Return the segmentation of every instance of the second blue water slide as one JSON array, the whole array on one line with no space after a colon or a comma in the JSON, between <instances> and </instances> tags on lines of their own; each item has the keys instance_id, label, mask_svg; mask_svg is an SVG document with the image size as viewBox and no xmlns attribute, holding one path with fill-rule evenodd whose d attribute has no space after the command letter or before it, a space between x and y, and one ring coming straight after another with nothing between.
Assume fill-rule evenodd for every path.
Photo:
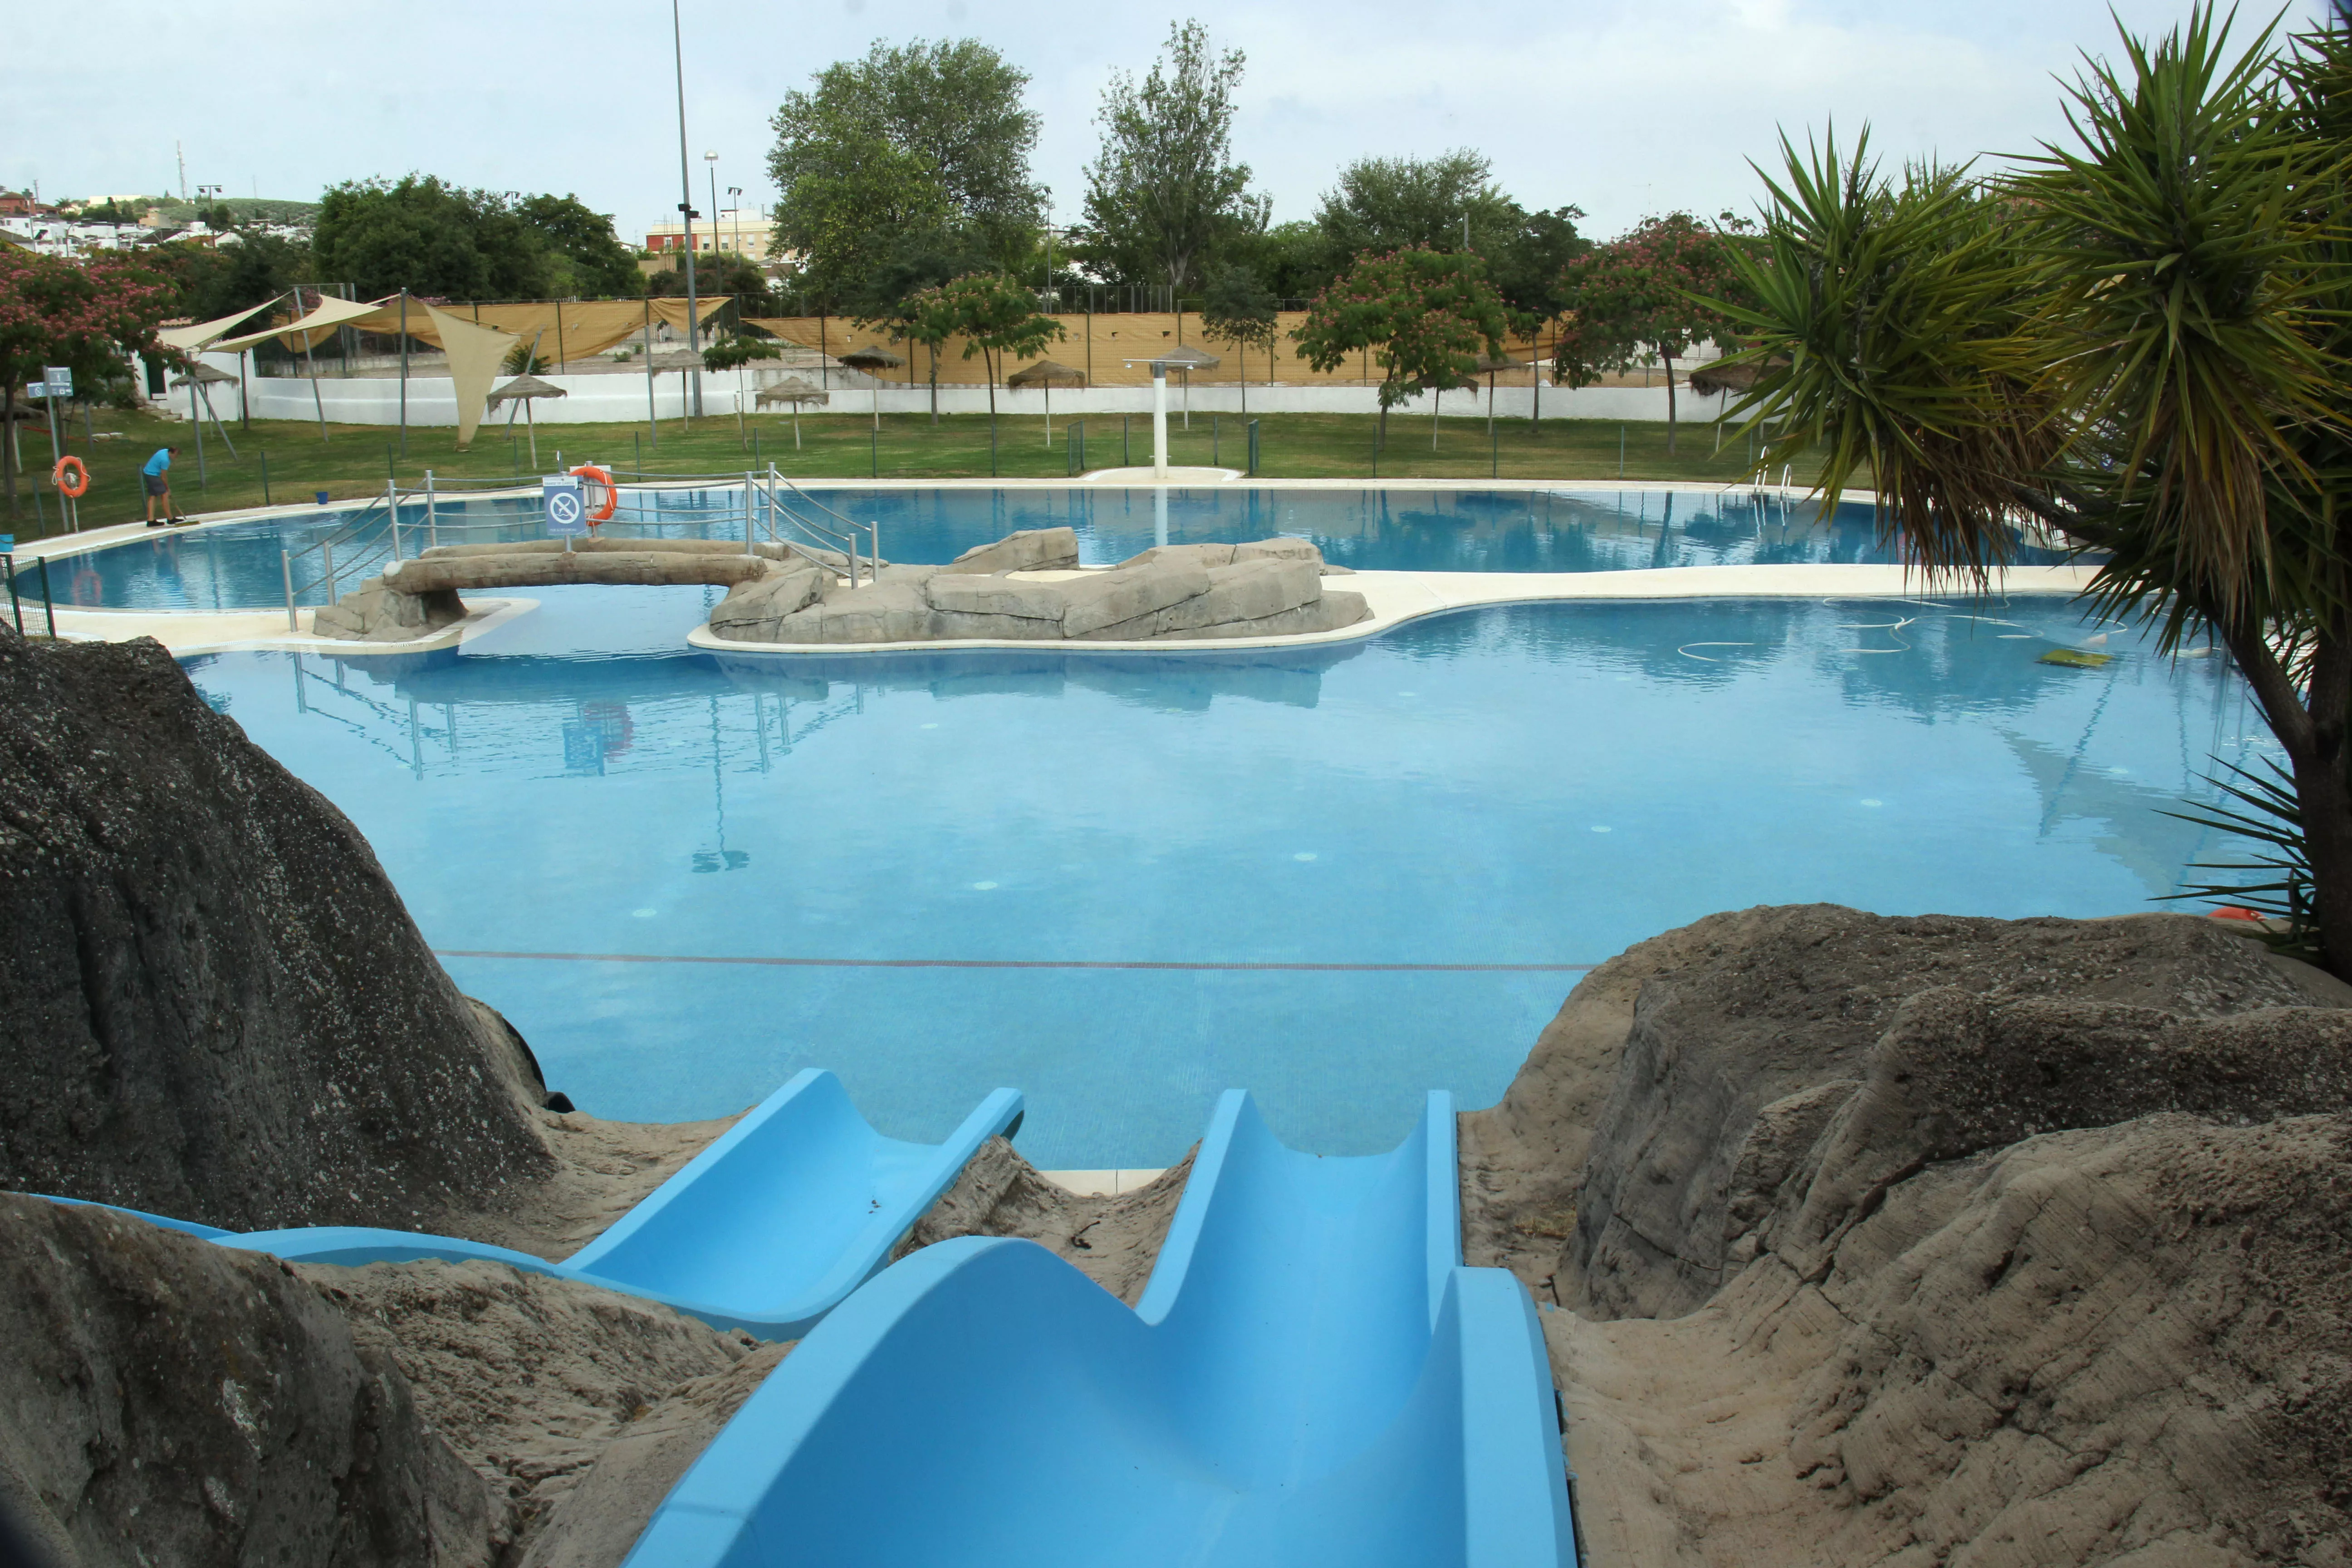
<instances>
[{"instance_id":1,"label":"second blue water slide","mask_svg":"<svg viewBox=\"0 0 2352 1568\"><path fill-rule=\"evenodd\" d=\"M664 1303L720 1329L740 1328L765 1339L797 1339L886 1264L893 1246L946 1189L986 1138L1017 1128L1024 1105L1019 1092L1004 1088L991 1093L942 1143L927 1145L884 1138L867 1124L834 1073L812 1068L798 1074L582 1250L557 1265L513 1249L441 1236L366 1227L307 1227L240 1234L148 1214L138 1216L232 1247L264 1251L287 1260L349 1266L426 1259L500 1261L524 1270L575 1279Z\"/></svg>"},{"instance_id":2,"label":"second blue water slide","mask_svg":"<svg viewBox=\"0 0 2352 1568\"><path fill-rule=\"evenodd\" d=\"M667 1497L627 1561L629 1568L843 1568L1278 1565L1282 1568L1567 1568L1575 1562L1555 1404L1540 1331L1526 1292L1507 1271L1462 1268L1452 1101L1433 1093L1413 1134L1387 1156L1318 1159L1281 1146L1240 1091L1222 1100L1143 1298L1134 1310L1030 1241L961 1237L903 1258L844 1303L767 1380Z\"/></svg>"}]
</instances>

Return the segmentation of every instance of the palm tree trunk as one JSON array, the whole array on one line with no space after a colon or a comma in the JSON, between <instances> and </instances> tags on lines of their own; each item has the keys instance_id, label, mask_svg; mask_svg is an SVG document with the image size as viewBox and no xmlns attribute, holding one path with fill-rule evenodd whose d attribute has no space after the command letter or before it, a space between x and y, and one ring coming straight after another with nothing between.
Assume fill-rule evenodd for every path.
<instances>
[{"instance_id":1,"label":"palm tree trunk","mask_svg":"<svg viewBox=\"0 0 2352 1568\"><path fill-rule=\"evenodd\" d=\"M2347 725L2352 715L2352 618L2337 616L2317 638L2305 687L2300 692L2264 637L2263 628L2216 625L2289 760L2313 882L2312 904L2326 967L2340 977L2352 976L2352 773L2347 773Z\"/></svg>"}]
</instances>

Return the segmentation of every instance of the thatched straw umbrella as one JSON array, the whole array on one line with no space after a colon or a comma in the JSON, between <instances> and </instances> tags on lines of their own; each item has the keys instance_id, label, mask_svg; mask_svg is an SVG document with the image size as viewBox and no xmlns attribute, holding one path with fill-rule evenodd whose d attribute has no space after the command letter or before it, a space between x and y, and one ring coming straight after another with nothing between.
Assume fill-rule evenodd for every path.
<instances>
[{"instance_id":1,"label":"thatched straw umbrella","mask_svg":"<svg viewBox=\"0 0 2352 1568\"><path fill-rule=\"evenodd\" d=\"M878 432L878 410L881 371L898 367L907 362L901 357L877 344L870 344L865 348L839 356L837 363L844 366L867 372L877 376L874 395L874 428Z\"/></svg>"},{"instance_id":2,"label":"thatched straw umbrella","mask_svg":"<svg viewBox=\"0 0 2352 1568\"><path fill-rule=\"evenodd\" d=\"M1189 395L1190 374L1192 370L1213 368L1222 363L1221 356L1211 354L1190 345L1179 345L1166 353L1152 356L1153 360L1171 370L1181 372L1184 376L1184 426L1189 430Z\"/></svg>"},{"instance_id":3,"label":"thatched straw umbrella","mask_svg":"<svg viewBox=\"0 0 2352 1568\"><path fill-rule=\"evenodd\" d=\"M804 404L824 405L829 403L829 393L797 378L787 378L771 385L759 389L755 396L755 408L781 403L792 405L795 437L795 450L802 448L798 407Z\"/></svg>"},{"instance_id":4,"label":"thatched straw umbrella","mask_svg":"<svg viewBox=\"0 0 2352 1568\"><path fill-rule=\"evenodd\" d=\"M1051 385L1083 386L1087 384L1086 373L1045 358L1007 377L1007 386L1017 390L1035 385L1044 391L1045 402L1045 445L1051 447L1050 393Z\"/></svg>"},{"instance_id":5,"label":"thatched straw umbrella","mask_svg":"<svg viewBox=\"0 0 2352 1568\"><path fill-rule=\"evenodd\" d=\"M520 405L524 411L530 437L532 466L536 470L535 416L530 405L534 400L543 397L562 397L569 395L566 391L533 375L525 374L514 378L490 394L487 401L487 408L493 410L502 402ZM510 406L508 424L510 427L514 411Z\"/></svg>"},{"instance_id":6,"label":"thatched straw umbrella","mask_svg":"<svg viewBox=\"0 0 2352 1568\"><path fill-rule=\"evenodd\" d=\"M1490 435L1493 429L1495 415L1495 377L1498 373L1528 367L1528 362L1515 359L1507 353L1498 357L1481 353L1477 357L1474 369L1475 373L1487 374L1489 384L1489 401L1488 416Z\"/></svg>"}]
</instances>

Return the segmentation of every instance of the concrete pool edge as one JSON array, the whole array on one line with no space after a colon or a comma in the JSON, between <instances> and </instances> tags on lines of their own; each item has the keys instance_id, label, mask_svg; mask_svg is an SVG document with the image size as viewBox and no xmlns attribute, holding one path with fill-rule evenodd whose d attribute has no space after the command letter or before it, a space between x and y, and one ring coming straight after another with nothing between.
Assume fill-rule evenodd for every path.
<instances>
[{"instance_id":1,"label":"concrete pool edge","mask_svg":"<svg viewBox=\"0 0 2352 1568\"><path fill-rule=\"evenodd\" d=\"M457 647L539 608L540 601L530 598L484 597L469 601L467 616L421 638L394 642L363 642L286 630L284 610L238 611L112 610L58 607L55 613L59 641L120 642L152 637L178 658L233 651L257 650L324 653L342 657L424 653ZM46 628L45 616L37 602L27 602L26 619L27 635ZM307 606L296 612L304 628L310 626L314 612Z\"/></svg>"},{"instance_id":2,"label":"concrete pool edge","mask_svg":"<svg viewBox=\"0 0 2352 1568\"><path fill-rule=\"evenodd\" d=\"M1297 647L1365 639L1420 618L1473 608L1517 604L1618 600L1849 597L1887 600L1976 596L1969 586L1940 589L1901 564L1808 563L1650 568L1631 571L1543 574L1418 572L1361 572L1328 580L1332 585L1363 595L1373 612L1368 619L1331 631L1258 637L1147 640L947 639L859 644L779 644L727 639L711 633L707 623L688 633L687 642L697 649L735 655L791 657L977 649L1006 649L1179 654ZM1995 575L1987 596L2078 595L2087 588L2097 568L2084 566L2016 566Z\"/></svg>"}]
</instances>

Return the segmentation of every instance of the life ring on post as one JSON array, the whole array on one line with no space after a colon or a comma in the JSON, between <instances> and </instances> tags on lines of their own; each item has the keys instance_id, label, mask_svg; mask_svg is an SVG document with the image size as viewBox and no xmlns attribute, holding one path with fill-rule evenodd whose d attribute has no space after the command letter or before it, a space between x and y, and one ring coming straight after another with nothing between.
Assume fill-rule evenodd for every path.
<instances>
[{"instance_id":1,"label":"life ring on post","mask_svg":"<svg viewBox=\"0 0 2352 1568\"><path fill-rule=\"evenodd\" d=\"M87 468L79 457L69 454L59 458L53 468L52 479L56 489L68 498L79 499L87 492L89 481Z\"/></svg>"},{"instance_id":2,"label":"life ring on post","mask_svg":"<svg viewBox=\"0 0 2352 1568\"><path fill-rule=\"evenodd\" d=\"M593 483L600 488L602 495L601 503L593 506L586 512L585 520L592 527L612 519L617 510L617 490L611 475L605 468L593 465L580 465L570 471L575 476Z\"/></svg>"}]
</instances>

